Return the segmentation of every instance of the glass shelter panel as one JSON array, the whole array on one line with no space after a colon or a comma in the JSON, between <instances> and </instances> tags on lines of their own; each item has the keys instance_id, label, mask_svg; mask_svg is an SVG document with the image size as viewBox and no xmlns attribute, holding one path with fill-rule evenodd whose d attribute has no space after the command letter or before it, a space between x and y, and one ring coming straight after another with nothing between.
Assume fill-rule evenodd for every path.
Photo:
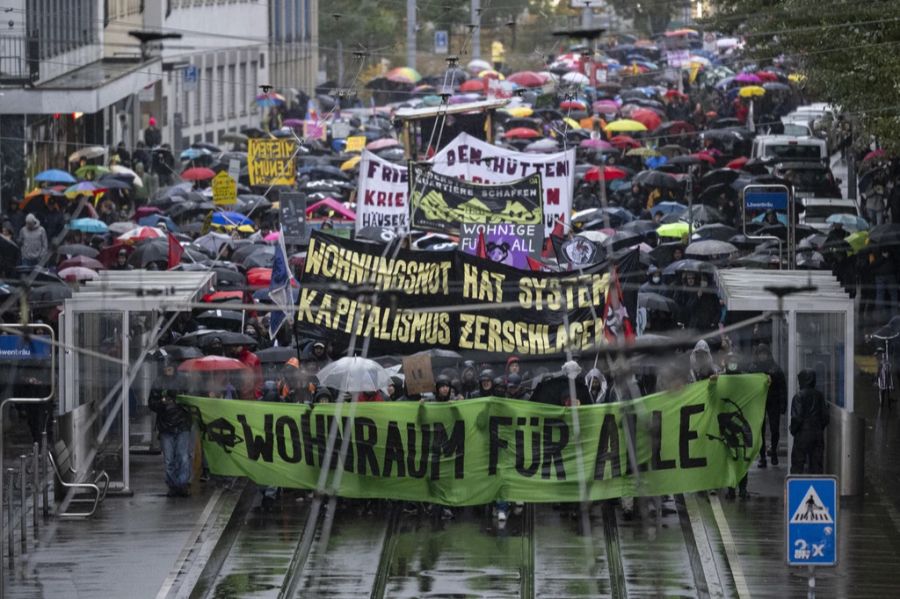
<instances>
[{"instance_id":1,"label":"glass shelter panel","mask_svg":"<svg viewBox=\"0 0 900 599\"><path fill-rule=\"evenodd\" d=\"M827 401L834 403L841 408L845 407L845 351L845 314L838 312L797 312L796 317L796 340L797 372L808 368L816 372L816 386L824 395Z\"/></svg>"}]
</instances>

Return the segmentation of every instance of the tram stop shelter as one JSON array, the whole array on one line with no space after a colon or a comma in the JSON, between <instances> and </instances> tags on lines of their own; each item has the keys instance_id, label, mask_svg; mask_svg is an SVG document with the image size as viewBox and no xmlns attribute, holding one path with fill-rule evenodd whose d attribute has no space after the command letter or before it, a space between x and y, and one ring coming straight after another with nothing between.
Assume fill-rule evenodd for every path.
<instances>
[{"instance_id":1,"label":"tram stop shelter","mask_svg":"<svg viewBox=\"0 0 900 599\"><path fill-rule=\"evenodd\" d=\"M754 338L770 342L776 359L784 368L787 379L789 401L798 390L797 374L806 368L816 371L816 385L830 405L831 417L826 439L826 472L839 476L842 495L855 495L862 491L864 448L864 421L854 413L854 346L855 324L854 302L830 271L730 269L722 269L717 274L720 290L731 320L766 312L774 313L769 325L758 327ZM793 438L788 434L788 459Z\"/></svg>"},{"instance_id":2,"label":"tram stop shelter","mask_svg":"<svg viewBox=\"0 0 900 599\"><path fill-rule=\"evenodd\" d=\"M133 445L148 445L152 433L147 405L147 397L155 370L145 363L147 355L154 350L160 337L182 312L190 312L192 304L214 289L215 272L142 271L100 271L99 278L82 284L65 303L59 319L59 392L57 409L60 435L72 451L75 468L80 470L92 464L105 470L111 477L110 492L130 493L129 455Z\"/></svg>"}]
</instances>

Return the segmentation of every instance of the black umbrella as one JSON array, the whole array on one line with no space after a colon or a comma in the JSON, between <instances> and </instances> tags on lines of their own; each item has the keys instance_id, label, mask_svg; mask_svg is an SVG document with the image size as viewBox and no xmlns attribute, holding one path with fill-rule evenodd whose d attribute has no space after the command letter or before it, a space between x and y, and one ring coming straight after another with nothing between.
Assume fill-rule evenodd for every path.
<instances>
[{"instance_id":1,"label":"black umbrella","mask_svg":"<svg viewBox=\"0 0 900 599\"><path fill-rule=\"evenodd\" d=\"M692 239L696 241L703 240L708 240L729 241L733 236L737 235L738 230L733 227L719 223L710 223L694 229Z\"/></svg>"},{"instance_id":2,"label":"black umbrella","mask_svg":"<svg viewBox=\"0 0 900 599\"><path fill-rule=\"evenodd\" d=\"M819 252L813 251L802 251L797 253L796 258L796 265L798 269L816 270L824 268L826 266L824 258Z\"/></svg>"},{"instance_id":3,"label":"black umbrella","mask_svg":"<svg viewBox=\"0 0 900 599\"><path fill-rule=\"evenodd\" d=\"M683 253L685 246L679 241L660 244L651 250L650 255L654 262L659 266L666 266L674 260L674 256L673 255L676 249L681 249Z\"/></svg>"},{"instance_id":4,"label":"black umbrella","mask_svg":"<svg viewBox=\"0 0 900 599\"><path fill-rule=\"evenodd\" d=\"M730 184L741 176L741 172L737 170L729 168L720 168L709 171L701 177L699 182L700 186L706 189L714 185L723 184Z\"/></svg>"},{"instance_id":5,"label":"black umbrella","mask_svg":"<svg viewBox=\"0 0 900 599\"><path fill-rule=\"evenodd\" d=\"M626 231L622 230L615 233L611 239L612 250L616 250L637 245L643 241L643 237L641 234L630 231Z\"/></svg>"},{"instance_id":6,"label":"black umbrella","mask_svg":"<svg viewBox=\"0 0 900 599\"><path fill-rule=\"evenodd\" d=\"M638 292L638 307L642 307L649 311L656 311L674 314L678 313L679 309L677 302L670 298L658 293L646 292Z\"/></svg>"},{"instance_id":7,"label":"black umbrella","mask_svg":"<svg viewBox=\"0 0 900 599\"><path fill-rule=\"evenodd\" d=\"M396 233L390 229L373 226L368 226L363 228L355 234L355 239L369 241L377 243L384 244L394 241L397 237Z\"/></svg>"},{"instance_id":8,"label":"black umbrella","mask_svg":"<svg viewBox=\"0 0 900 599\"><path fill-rule=\"evenodd\" d=\"M726 240L740 250L751 250L760 244L760 240L753 239L743 234L736 234Z\"/></svg>"},{"instance_id":9,"label":"black umbrella","mask_svg":"<svg viewBox=\"0 0 900 599\"><path fill-rule=\"evenodd\" d=\"M96 184L108 190L130 190L134 186L130 183L125 181L113 174L114 175L105 175L98 180ZM133 177L131 177L132 181Z\"/></svg>"},{"instance_id":10,"label":"black umbrella","mask_svg":"<svg viewBox=\"0 0 900 599\"><path fill-rule=\"evenodd\" d=\"M214 344L217 338L223 346L256 346L259 342L252 337L244 334L226 330L211 329L211 330L204 329L191 333L187 334L177 340L176 344L180 346L194 346L203 349L207 349Z\"/></svg>"},{"instance_id":11,"label":"black umbrella","mask_svg":"<svg viewBox=\"0 0 900 599\"><path fill-rule=\"evenodd\" d=\"M699 259L703 260L727 257L736 254L738 250L735 246L725 241L711 240L702 240L691 243L685 250L685 254L688 258Z\"/></svg>"},{"instance_id":12,"label":"black umbrella","mask_svg":"<svg viewBox=\"0 0 900 599\"><path fill-rule=\"evenodd\" d=\"M64 300L72 297L72 291L70 287L63 283L51 283L49 284L33 287L29 290L27 295L29 302L35 304L54 305L63 303Z\"/></svg>"},{"instance_id":13,"label":"black umbrella","mask_svg":"<svg viewBox=\"0 0 900 599\"><path fill-rule=\"evenodd\" d=\"M269 246L251 254L244 259L241 263L245 269L256 268L272 268L275 254L275 246Z\"/></svg>"},{"instance_id":14,"label":"black umbrella","mask_svg":"<svg viewBox=\"0 0 900 599\"><path fill-rule=\"evenodd\" d=\"M881 246L900 245L900 224L891 223L887 224L877 225L870 230L869 235L869 241L870 245Z\"/></svg>"},{"instance_id":15,"label":"black umbrella","mask_svg":"<svg viewBox=\"0 0 900 599\"><path fill-rule=\"evenodd\" d=\"M649 233L654 233L659 225L653 221L647 220L635 220L624 224L620 229L624 231L631 231L645 236Z\"/></svg>"},{"instance_id":16,"label":"black umbrella","mask_svg":"<svg viewBox=\"0 0 900 599\"><path fill-rule=\"evenodd\" d=\"M293 347L286 347L274 346L256 352L256 355L262 364L283 364L292 358L297 358L297 350Z\"/></svg>"},{"instance_id":17,"label":"black umbrella","mask_svg":"<svg viewBox=\"0 0 900 599\"><path fill-rule=\"evenodd\" d=\"M214 309L216 310L208 310L201 313L195 318L199 323L206 327L236 332L242 332L242 328L244 320L242 311L228 310Z\"/></svg>"},{"instance_id":18,"label":"black umbrella","mask_svg":"<svg viewBox=\"0 0 900 599\"><path fill-rule=\"evenodd\" d=\"M99 255L99 251L89 246L81 244L66 244L64 245L60 245L56 250L56 254L60 256L64 255L69 257L76 256L83 256L91 258L95 258Z\"/></svg>"},{"instance_id":19,"label":"black umbrella","mask_svg":"<svg viewBox=\"0 0 900 599\"><path fill-rule=\"evenodd\" d=\"M723 195L727 198L731 198L737 195L733 188L728 183L718 183L710 186L704 189L695 200L695 204L708 204L713 205L717 204L721 195Z\"/></svg>"},{"instance_id":20,"label":"black umbrella","mask_svg":"<svg viewBox=\"0 0 900 599\"><path fill-rule=\"evenodd\" d=\"M299 174L306 177L311 180L334 180L349 181L349 175L345 172L336 167L328 165L318 164L307 167L301 168Z\"/></svg>"},{"instance_id":21,"label":"black umbrella","mask_svg":"<svg viewBox=\"0 0 900 599\"><path fill-rule=\"evenodd\" d=\"M693 259L683 259L669 264L662 272L663 275L673 275L685 272L714 272L714 267L709 263Z\"/></svg>"},{"instance_id":22,"label":"black umbrella","mask_svg":"<svg viewBox=\"0 0 900 599\"><path fill-rule=\"evenodd\" d=\"M633 179L633 181L643 186L654 188L658 188L674 190L681 190L680 182L672 176L655 170L648 170L639 172Z\"/></svg>"},{"instance_id":23,"label":"black umbrella","mask_svg":"<svg viewBox=\"0 0 900 599\"><path fill-rule=\"evenodd\" d=\"M216 290L236 290L243 289L246 285L246 277L241 273L234 270L219 267L213 269L216 273Z\"/></svg>"},{"instance_id":24,"label":"black umbrella","mask_svg":"<svg viewBox=\"0 0 900 599\"><path fill-rule=\"evenodd\" d=\"M197 347L191 346L168 345L159 349L156 353L160 359L167 357L179 361L203 357L205 355Z\"/></svg>"},{"instance_id":25,"label":"black umbrella","mask_svg":"<svg viewBox=\"0 0 900 599\"><path fill-rule=\"evenodd\" d=\"M692 221L695 223L718 223L724 220L722 214L716 209L710 206L703 204L693 205L690 210L681 216L681 220Z\"/></svg>"},{"instance_id":26,"label":"black umbrella","mask_svg":"<svg viewBox=\"0 0 900 599\"><path fill-rule=\"evenodd\" d=\"M241 245L237 245L230 258L232 262L239 264L245 259L254 253L273 247L261 242L259 243L246 243Z\"/></svg>"}]
</instances>

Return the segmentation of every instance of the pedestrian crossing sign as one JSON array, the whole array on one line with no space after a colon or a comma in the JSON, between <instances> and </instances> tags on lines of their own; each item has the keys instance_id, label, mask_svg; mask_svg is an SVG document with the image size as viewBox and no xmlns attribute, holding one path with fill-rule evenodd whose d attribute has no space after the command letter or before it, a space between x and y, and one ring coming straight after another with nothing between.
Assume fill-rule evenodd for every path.
<instances>
[{"instance_id":1,"label":"pedestrian crossing sign","mask_svg":"<svg viewBox=\"0 0 900 599\"><path fill-rule=\"evenodd\" d=\"M834 566L837 561L838 503L837 478L830 476L791 476L786 479L785 489L786 545L787 561L789 565Z\"/></svg>"}]
</instances>

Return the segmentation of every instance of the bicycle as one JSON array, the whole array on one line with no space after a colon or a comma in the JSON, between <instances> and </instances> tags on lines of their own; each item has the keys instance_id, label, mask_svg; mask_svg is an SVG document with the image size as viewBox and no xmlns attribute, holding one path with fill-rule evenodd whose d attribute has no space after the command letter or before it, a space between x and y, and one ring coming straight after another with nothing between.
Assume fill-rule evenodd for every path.
<instances>
[{"instance_id":1,"label":"bicycle","mask_svg":"<svg viewBox=\"0 0 900 599\"><path fill-rule=\"evenodd\" d=\"M889 345L889 341L884 341L884 346L876 349L875 355L878 362L878 366L876 380L876 385L878 389L879 405L882 410L887 403L888 410L892 407L893 403L892 393L894 389L894 380L891 363Z\"/></svg>"}]
</instances>

